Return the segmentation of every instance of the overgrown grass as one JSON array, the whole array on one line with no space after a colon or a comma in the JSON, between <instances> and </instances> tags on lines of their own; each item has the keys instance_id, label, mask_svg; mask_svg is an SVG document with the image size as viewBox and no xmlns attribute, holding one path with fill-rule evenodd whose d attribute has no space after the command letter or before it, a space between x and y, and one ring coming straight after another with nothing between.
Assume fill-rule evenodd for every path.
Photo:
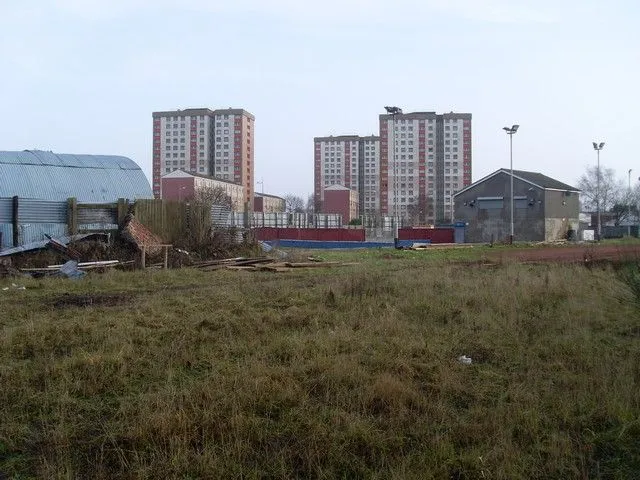
<instances>
[{"instance_id":1,"label":"overgrown grass","mask_svg":"<svg viewBox=\"0 0 640 480\"><path fill-rule=\"evenodd\" d=\"M171 271L112 273L76 281L50 280L22 282L28 289L1 291L0 350L0 478L458 478L636 478L640 468L640 331L635 293L613 268L501 265L492 267L433 264L409 251L387 258L360 256L361 266L282 273ZM458 363L458 355L472 356L472 365Z\"/></svg>"}]
</instances>

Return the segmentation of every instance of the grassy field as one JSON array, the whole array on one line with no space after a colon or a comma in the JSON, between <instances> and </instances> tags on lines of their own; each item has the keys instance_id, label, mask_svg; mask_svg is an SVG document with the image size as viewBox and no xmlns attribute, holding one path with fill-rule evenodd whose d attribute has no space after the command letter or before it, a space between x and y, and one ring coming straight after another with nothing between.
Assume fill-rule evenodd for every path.
<instances>
[{"instance_id":1,"label":"grassy field","mask_svg":"<svg viewBox=\"0 0 640 480\"><path fill-rule=\"evenodd\" d=\"M637 265L624 268L540 265L459 265L418 252L375 251L354 254L361 265L285 273L177 270L92 275L82 280L17 280L26 290L13 289L10 281L0 280L0 307L0 478L184 478L339 478L422 479L637 478L640 474L640 283ZM474 362L467 366L456 359L463 354Z\"/></svg>"}]
</instances>

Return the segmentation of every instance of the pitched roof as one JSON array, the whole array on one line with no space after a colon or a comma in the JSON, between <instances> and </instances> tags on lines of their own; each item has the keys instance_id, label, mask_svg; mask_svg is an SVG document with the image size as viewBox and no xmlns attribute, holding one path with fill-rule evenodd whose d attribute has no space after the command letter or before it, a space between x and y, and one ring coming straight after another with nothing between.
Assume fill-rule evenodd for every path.
<instances>
[{"instance_id":1,"label":"pitched roof","mask_svg":"<svg viewBox=\"0 0 640 480\"><path fill-rule=\"evenodd\" d=\"M519 170L513 170L514 176L546 189L564 190L575 191L580 191L579 189L559 181L537 172L531 172ZM510 170L505 168L500 169L510 175Z\"/></svg>"},{"instance_id":2,"label":"pitched roof","mask_svg":"<svg viewBox=\"0 0 640 480\"><path fill-rule=\"evenodd\" d=\"M15 196L59 201L74 197L81 202L92 203L111 202L121 198L137 199L142 198L153 198L153 194L147 178L139 166L132 160L124 156L101 155L58 154L48 151L26 150L24 151L0 151L0 198Z\"/></svg>"},{"instance_id":3,"label":"pitched roof","mask_svg":"<svg viewBox=\"0 0 640 480\"><path fill-rule=\"evenodd\" d=\"M256 197L266 197L273 198L284 201L284 198L274 195L270 194L255 192L254 195Z\"/></svg>"},{"instance_id":4,"label":"pitched roof","mask_svg":"<svg viewBox=\"0 0 640 480\"><path fill-rule=\"evenodd\" d=\"M537 172L532 172L520 170L513 170L513 177L542 189L569 191L576 192L580 192L580 189L569 185ZM484 182L497 175L503 173L509 176L511 174L511 170L507 168L502 168L478 180L470 185L455 193L454 197L474 187L479 184Z\"/></svg>"},{"instance_id":5,"label":"pitched roof","mask_svg":"<svg viewBox=\"0 0 640 480\"><path fill-rule=\"evenodd\" d=\"M185 178L195 177L200 178L236 185L241 185L241 184L228 180L217 177L210 176L193 172L188 172L184 170L180 169L176 169L169 173L165 174L161 177L162 179Z\"/></svg>"}]
</instances>

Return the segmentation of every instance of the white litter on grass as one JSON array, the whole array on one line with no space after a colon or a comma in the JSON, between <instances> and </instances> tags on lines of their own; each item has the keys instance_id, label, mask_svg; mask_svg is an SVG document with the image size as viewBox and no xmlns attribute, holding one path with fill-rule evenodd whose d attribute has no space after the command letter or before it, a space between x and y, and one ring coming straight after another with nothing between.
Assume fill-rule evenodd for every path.
<instances>
[{"instance_id":1,"label":"white litter on grass","mask_svg":"<svg viewBox=\"0 0 640 480\"><path fill-rule=\"evenodd\" d=\"M2 288L3 291L7 291L11 289L18 290L26 290L26 287L24 286L18 285L12 282L11 287L6 287Z\"/></svg>"},{"instance_id":2,"label":"white litter on grass","mask_svg":"<svg viewBox=\"0 0 640 480\"><path fill-rule=\"evenodd\" d=\"M458 361L463 364L468 365L472 364L472 358L465 355L462 355L458 357Z\"/></svg>"}]
</instances>

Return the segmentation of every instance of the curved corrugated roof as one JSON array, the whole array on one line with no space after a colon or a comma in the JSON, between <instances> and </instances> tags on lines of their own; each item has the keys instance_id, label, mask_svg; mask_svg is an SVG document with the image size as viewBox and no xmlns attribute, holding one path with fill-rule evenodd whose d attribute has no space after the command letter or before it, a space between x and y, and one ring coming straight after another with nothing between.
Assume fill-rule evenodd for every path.
<instances>
[{"instance_id":1,"label":"curved corrugated roof","mask_svg":"<svg viewBox=\"0 0 640 480\"><path fill-rule=\"evenodd\" d=\"M24 198L34 198L59 201L74 197L80 202L91 203L113 202L119 198L127 198L131 200L142 198L153 198L153 193L146 177L138 165L131 159L121 156L60 154L36 150L0 151L0 198L18 196Z\"/></svg>"}]
</instances>

